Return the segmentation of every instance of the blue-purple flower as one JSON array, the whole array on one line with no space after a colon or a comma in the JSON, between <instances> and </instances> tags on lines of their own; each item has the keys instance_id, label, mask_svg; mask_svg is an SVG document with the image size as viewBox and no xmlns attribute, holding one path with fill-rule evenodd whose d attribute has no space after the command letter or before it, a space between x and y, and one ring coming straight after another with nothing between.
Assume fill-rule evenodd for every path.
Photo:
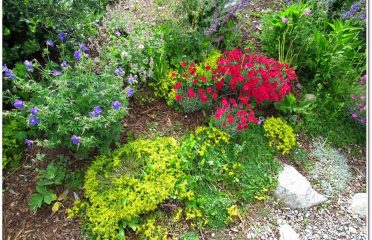
<instances>
[{"instance_id":1,"label":"blue-purple flower","mask_svg":"<svg viewBox=\"0 0 372 240\"><path fill-rule=\"evenodd\" d=\"M16 77L14 73L13 73L11 69L6 69L5 72L5 78L15 79Z\"/></svg>"},{"instance_id":2,"label":"blue-purple flower","mask_svg":"<svg viewBox=\"0 0 372 240\"><path fill-rule=\"evenodd\" d=\"M57 76L61 75L62 73L59 71L54 69L53 71L52 69L52 75Z\"/></svg>"},{"instance_id":3,"label":"blue-purple flower","mask_svg":"<svg viewBox=\"0 0 372 240\"><path fill-rule=\"evenodd\" d=\"M281 19L282 23L286 24L289 23L289 19L285 17L281 17Z\"/></svg>"},{"instance_id":4,"label":"blue-purple flower","mask_svg":"<svg viewBox=\"0 0 372 240\"><path fill-rule=\"evenodd\" d=\"M7 66L8 65L4 64L2 66L2 72L6 72L4 71L8 70Z\"/></svg>"},{"instance_id":5,"label":"blue-purple flower","mask_svg":"<svg viewBox=\"0 0 372 240\"><path fill-rule=\"evenodd\" d=\"M69 66L68 62L64 60L60 65L62 68L68 67Z\"/></svg>"},{"instance_id":6,"label":"blue-purple flower","mask_svg":"<svg viewBox=\"0 0 372 240\"><path fill-rule=\"evenodd\" d=\"M49 38L46 42L47 46L54 47L54 42L50 39Z\"/></svg>"},{"instance_id":7,"label":"blue-purple flower","mask_svg":"<svg viewBox=\"0 0 372 240\"><path fill-rule=\"evenodd\" d=\"M89 49L86 44L82 42L78 42L78 44L81 50L82 49L84 51L89 51Z\"/></svg>"},{"instance_id":8,"label":"blue-purple flower","mask_svg":"<svg viewBox=\"0 0 372 240\"><path fill-rule=\"evenodd\" d=\"M76 50L74 53L74 58L78 61L80 61L81 57L81 51L80 50Z\"/></svg>"},{"instance_id":9,"label":"blue-purple flower","mask_svg":"<svg viewBox=\"0 0 372 240\"><path fill-rule=\"evenodd\" d=\"M14 107L18 109L23 109L24 107L24 101L17 99L16 99L14 103Z\"/></svg>"},{"instance_id":10,"label":"blue-purple flower","mask_svg":"<svg viewBox=\"0 0 372 240\"><path fill-rule=\"evenodd\" d=\"M118 76L122 76L125 72L121 67L119 67L115 70L115 74Z\"/></svg>"},{"instance_id":11,"label":"blue-purple flower","mask_svg":"<svg viewBox=\"0 0 372 240\"><path fill-rule=\"evenodd\" d=\"M89 113L89 116L92 117L97 117L101 114L102 110L100 106L95 106L97 107L94 107L93 111Z\"/></svg>"},{"instance_id":12,"label":"blue-purple flower","mask_svg":"<svg viewBox=\"0 0 372 240\"><path fill-rule=\"evenodd\" d=\"M66 34L62 32L63 33L59 33L58 35L58 38L63 41L66 40L67 36Z\"/></svg>"},{"instance_id":13,"label":"blue-purple flower","mask_svg":"<svg viewBox=\"0 0 372 240\"><path fill-rule=\"evenodd\" d=\"M312 10L311 9L307 9L304 11L304 15L307 16L311 16L312 14Z\"/></svg>"},{"instance_id":14,"label":"blue-purple flower","mask_svg":"<svg viewBox=\"0 0 372 240\"><path fill-rule=\"evenodd\" d=\"M127 80L128 84L132 85L134 82L134 78L132 77L128 77Z\"/></svg>"},{"instance_id":15,"label":"blue-purple flower","mask_svg":"<svg viewBox=\"0 0 372 240\"><path fill-rule=\"evenodd\" d=\"M27 147L30 147L32 145L32 141L28 139L25 139L25 142L24 142Z\"/></svg>"},{"instance_id":16,"label":"blue-purple flower","mask_svg":"<svg viewBox=\"0 0 372 240\"><path fill-rule=\"evenodd\" d=\"M79 137L75 135L72 135L71 139L73 143L73 144L77 145L79 142Z\"/></svg>"},{"instance_id":17,"label":"blue-purple flower","mask_svg":"<svg viewBox=\"0 0 372 240\"><path fill-rule=\"evenodd\" d=\"M27 60L25 60L24 63L25 66L29 72L33 72L33 67L31 62Z\"/></svg>"},{"instance_id":18,"label":"blue-purple flower","mask_svg":"<svg viewBox=\"0 0 372 240\"><path fill-rule=\"evenodd\" d=\"M32 115L36 115L39 111L40 110L36 107L30 109L30 112Z\"/></svg>"},{"instance_id":19,"label":"blue-purple flower","mask_svg":"<svg viewBox=\"0 0 372 240\"><path fill-rule=\"evenodd\" d=\"M30 125L35 126L39 124L39 119L38 118L34 116L35 117L30 118L29 123Z\"/></svg>"},{"instance_id":20,"label":"blue-purple flower","mask_svg":"<svg viewBox=\"0 0 372 240\"><path fill-rule=\"evenodd\" d=\"M112 108L116 110L118 110L121 106L122 104L118 101L114 101L112 104Z\"/></svg>"},{"instance_id":21,"label":"blue-purple flower","mask_svg":"<svg viewBox=\"0 0 372 240\"><path fill-rule=\"evenodd\" d=\"M132 88L128 87L127 89L126 87L126 92L128 96L128 97L132 97L134 93L134 90Z\"/></svg>"},{"instance_id":22,"label":"blue-purple flower","mask_svg":"<svg viewBox=\"0 0 372 240\"><path fill-rule=\"evenodd\" d=\"M115 31L115 35L117 36L121 36L121 32L117 29Z\"/></svg>"}]
</instances>

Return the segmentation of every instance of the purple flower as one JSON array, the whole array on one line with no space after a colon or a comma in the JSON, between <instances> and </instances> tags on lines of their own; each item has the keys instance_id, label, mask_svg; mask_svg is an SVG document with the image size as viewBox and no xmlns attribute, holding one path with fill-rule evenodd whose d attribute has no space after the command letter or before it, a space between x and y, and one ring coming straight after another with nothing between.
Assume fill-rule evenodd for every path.
<instances>
[{"instance_id":1,"label":"purple flower","mask_svg":"<svg viewBox=\"0 0 372 240\"><path fill-rule=\"evenodd\" d=\"M35 107L30 109L30 112L32 115L36 115L39 111L39 109Z\"/></svg>"},{"instance_id":2,"label":"purple flower","mask_svg":"<svg viewBox=\"0 0 372 240\"><path fill-rule=\"evenodd\" d=\"M128 97L132 97L134 93L133 89L129 87L127 89L126 87L126 92L128 96Z\"/></svg>"},{"instance_id":3,"label":"purple flower","mask_svg":"<svg viewBox=\"0 0 372 240\"><path fill-rule=\"evenodd\" d=\"M312 10L311 9L307 9L304 11L304 15L307 16L311 16L312 14Z\"/></svg>"},{"instance_id":4,"label":"purple flower","mask_svg":"<svg viewBox=\"0 0 372 240\"><path fill-rule=\"evenodd\" d=\"M117 29L115 31L115 35L117 36L121 36L121 32Z\"/></svg>"},{"instance_id":5,"label":"purple flower","mask_svg":"<svg viewBox=\"0 0 372 240\"><path fill-rule=\"evenodd\" d=\"M25 140L25 144L28 148L29 147L32 145L32 141L28 139Z\"/></svg>"},{"instance_id":6,"label":"purple flower","mask_svg":"<svg viewBox=\"0 0 372 240\"><path fill-rule=\"evenodd\" d=\"M356 113L352 113L352 117L355 118L359 117L358 116L358 114Z\"/></svg>"},{"instance_id":7,"label":"purple flower","mask_svg":"<svg viewBox=\"0 0 372 240\"><path fill-rule=\"evenodd\" d=\"M78 44L81 50L82 49L84 51L89 51L89 49L85 43L81 42L78 43Z\"/></svg>"},{"instance_id":8,"label":"purple flower","mask_svg":"<svg viewBox=\"0 0 372 240\"><path fill-rule=\"evenodd\" d=\"M30 125L35 126L39 124L39 121L37 117L32 117L31 119L30 117L29 123Z\"/></svg>"},{"instance_id":9,"label":"purple flower","mask_svg":"<svg viewBox=\"0 0 372 240\"><path fill-rule=\"evenodd\" d=\"M365 118L361 118L360 121L361 123L365 123L366 121L366 119Z\"/></svg>"},{"instance_id":10,"label":"purple flower","mask_svg":"<svg viewBox=\"0 0 372 240\"><path fill-rule=\"evenodd\" d=\"M73 144L77 145L79 142L79 137L75 135L72 135L71 139L73 143Z\"/></svg>"},{"instance_id":11,"label":"purple flower","mask_svg":"<svg viewBox=\"0 0 372 240\"><path fill-rule=\"evenodd\" d=\"M47 46L54 47L54 42L52 40L48 39L46 42Z\"/></svg>"},{"instance_id":12,"label":"purple flower","mask_svg":"<svg viewBox=\"0 0 372 240\"><path fill-rule=\"evenodd\" d=\"M16 99L14 103L14 107L18 109L23 109L24 107L24 101L17 99Z\"/></svg>"},{"instance_id":13,"label":"purple flower","mask_svg":"<svg viewBox=\"0 0 372 240\"><path fill-rule=\"evenodd\" d=\"M67 36L65 33L59 33L58 36L59 39L63 41L66 40Z\"/></svg>"},{"instance_id":14,"label":"purple flower","mask_svg":"<svg viewBox=\"0 0 372 240\"><path fill-rule=\"evenodd\" d=\"M128 77L127 80L128 84L132 85L134 82L134 78L132 77Z\"/></svg>"},{"instance_id":15,"label":"purple flower","mask_svg":"<svg viewBox=\"0 0 372 240\"><path fill-rule=\"evenodd\" d=\"M360 99L363 100L365 100L365 95L360 95Z\"/></svg>"},{"instance_id":16,"label":"purple flower","mask_svg":"<svg viewBox=\"0 0 372 240\"><path fill-rule=\"evenodd\" d=\"M25 66L29 72L33 72L33 67L31 62L27 60L25 60L24 63Z\"/></svg>"},{"instance_id":17,"label":"purple flower","mask_svg":"<svg viewBox=\"0 0 372 240\"><path fill-rule=\"evenodd\" d=\"M360 85L364 85L366 81L366 74L364 74L361 79L360 81Z\"/></svg>"},{"instance_id":18,"label":"purple flower","mask_svg":"<svg viewBox=\"0 0 372 240\"><path fill-rule=\"evenodd\" d=\"M68 62L64 60L60 65L62 68L68 67L69 66Z\"/></svg>"},{"instance_id":19,"label":"purple flower","mask_svg":"<svg viewBox=\"0 0 372 240\"><path fill-rule=\"evenodd\" d=\"M118 67L115 71L115 73L116 75L121 77L125 72L121 67Z\"/></svg>"},{"instance_id":20,"label":"purple flower","mask_svg":"<svg viewBox=\"0 0 372 240\"><path fill-rule=\"evenodd\" d=\"M262 116L260 116L258 120L258 123L256 124L261 125L263 123L265 118Z\"/></svg>"},{"instance_id":21,"label":"purple flower","mask_svg":"<svg viewBox=\"0 0 372 240\"><path fill-rule=\"evenodd\" d=\"M89 113L89 116L92 117L97 117L101 114L102 110L100 106L95 106L97 107L94 107L93 111Z\"/></svg>"},{"instance_id":22,"label":"purple flower","mask_svg":"<svg viewBox=\"0 0 372 240\"><path fill-rule=\"evenodd\" d=\"M80 61L81 57L81 51L80 50L76 50L74 53L74 58L78 61Z\"/></svg>"},{"instance_id":23,"label":"purple flower","mask_svg":"<svg viewBox=\"0 0 372 240\"><path fill-rule=\"evenodd\" d=\"M118 110L121 106L122 104L118 101L114 101L112 104L113 109Z\"/></svg>"},{"instance_id":24,"label":"purple flower","mask_svg":"<svg viewBox=\"0 0 372 240\"><path fill-rule=\"evenodd\" d=\"M4 64L2 66L2 72L4 72L8 70L7 66L8 65Z\"/></svg>"},{"instance_id":25,"label":"purple flower","mask_svg":"<svg viewBox=\"0 0 372 240\"><path fill-rule=\"evenodd\" d=\"M281 19L282 23L287 24L289 21L289 19L285 17L281 17Z\"/></svg>"},{"instance_id":26,"label":"purple flower","mask_svg":"<svg viewBox=\"0 0 372 240\"><path fill-rule=\"evenodd\" d=\"M56 70L52 70L52 75L57 76L58 76L62 74L60 71Z\"/></svg>"},{"instance_id":27,"label":"purple flower","mask_svg":"<svg viewBox=\"0 0 372 240\"><path fill-rule=\"evenodd\" d=\"M5 72L5 78L15 79L16 77L12 71L11 69L6 69Z\"/></svg>"},{"instance_id":28,"label":"purple flower","mask_svg":"<svg viewBox=\"0 0 372 240\"><path fill-rule=\"evenodd\" d=\"M352 95L351 97L354 101L357 97L356 95Z\"/></svg>"}]
</instances>

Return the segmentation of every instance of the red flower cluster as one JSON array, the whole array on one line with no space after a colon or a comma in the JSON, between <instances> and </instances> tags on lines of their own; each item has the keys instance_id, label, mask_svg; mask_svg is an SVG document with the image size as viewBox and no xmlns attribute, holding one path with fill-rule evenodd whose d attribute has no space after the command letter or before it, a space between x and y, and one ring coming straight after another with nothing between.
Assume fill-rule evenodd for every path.
<instances>
[{"instance_id":1,"label":"red flower cluster","mask_svg":"<svg viewBox=\"0 0 372 240\"><path fill-rule=\"evenodd\" d=\"M293 69L288 67L288 65L279 63L278 61L257 55L246 55L241 51L237 49L231 51L226 51L224 56L221 57L218 61L218 67L213 71L215 82L215 88L219 91L223 90L224 84L232 92L238 94L239 98L246 99L245 102L252 98L256 99L257 104L261 104L264 101L278 102L286 95L290 93L291 89L291 82L297 77Z\"/></svg>"},{"instance_id":2,"label":"red flower cluster","mask_svg":"<svg viewBox=\"0 0 372 240\"><path fill-rule=\"evenodd\" d=\"M234 98L226 99L228 98L222 98L221 103L222 107L217 109L215 115L213 116L215 120L217 126L221 126L232 130L228 132L234 133L236 131L240 132L241 131L248 128L248 124L249 122L257 124L258 120L254 115L254 110L248 109L243 104L238 104Z\"/></svg>"},{"instance_id":3,"label":"red flower cluster","mask_svg":"<svg viewBox=\"0 0 372 240\"><path fill-rule=\"evenodd\" d=\"M230 95L236 98L222 98L221 103L222 107L217 109L214 117L217 122L221 122L221 127L231 126L240 131L248 127L249 122L254 123L258 122L251 105L251 101L255 100L256 104L260 104L264 101L279 102L283 97L291 92L291 83L297 78L294 69L288 67L288 65L279 63L278 61L261 56L252 54L244 53L241 50L235 49L232 51L227 51L221 56L217 62L217 68L213 70L208 66L204 67L207 71L212 70L208 76L199 76L193 63L187 64L184 60L181 64L184 73L178 77L178 81L174 87L176 94L176 100L182 104L184 100L191 99L198 102L199 109L205 106L210 106L219 96ZM190 100L184 103L189 104Z\"/></svg>"}]
</instances>

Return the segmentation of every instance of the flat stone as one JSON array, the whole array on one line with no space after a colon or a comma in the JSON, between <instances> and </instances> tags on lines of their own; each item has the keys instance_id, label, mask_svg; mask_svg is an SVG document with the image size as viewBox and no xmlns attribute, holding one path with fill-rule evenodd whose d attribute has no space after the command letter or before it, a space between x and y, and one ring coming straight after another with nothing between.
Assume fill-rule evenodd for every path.
<instances>
[{"instance_id":1,"label":"flat stone","mask_svg":"<svg viewBox=\"0 0 372 240\"><path fill-rule=\"evenodd\" d=\"M313 94L305 94L304 98L309 101L312 101L316 99L316 96Z\"/></svg>"},{"instance_id":2,"label":"flat stone","mask_svg":"<svg viewBox=\"0 0 372 240\"><path fill-rule=\"evenodd\" d=\"M308 180L303 176L293 167L285 164L282 170L279 174L278 185L275 191L275 196L283 202L287 207L292 208L308 208L324 202L328 199L322 195L316 192L311 186Z\"/></svg>"},{"instance_id":3,"label":"flat stone","mask_svg":"<svg viewBox=\"0 0 372 240\"><path fill-rule=\"evenodd\" d=\"M282 224L284 225L279 226L280 238L280 240L299 240L299 236L298 235L293 229L290 225L286 224Z\"/></svg>"},{"instance_id":4,"label":"flat stone","mask_svg":"<svg viewBox=\"0 0 372 240\"><path fill-rule=\"evenodd\" d=\"M368 197L367 193L356 193L351 199L351 204L349 208L352 213L356 215L362 216L362 217L366 216L367 213Z\"/></svg>"}]
</instances>

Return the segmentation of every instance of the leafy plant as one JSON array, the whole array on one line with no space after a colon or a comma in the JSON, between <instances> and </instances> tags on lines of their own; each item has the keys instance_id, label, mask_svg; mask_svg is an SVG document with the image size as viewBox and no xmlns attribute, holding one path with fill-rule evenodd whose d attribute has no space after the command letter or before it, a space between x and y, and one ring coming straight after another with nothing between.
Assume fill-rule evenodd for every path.
<instances>
[{"instance_id":1,"label":"leafy plant","mask_svg":"<svg viewBox=\"0 0 372 240\"><path fill-rule=\"evenodd\" d=\"M57 200L57 195L52 191L48 187L52 185L61 185L65 177L65 168L58 164L50 163L46 169L40 171L40 175L36 187L36 192L31 197L29 201L29 206L30 210L34 213L40 208L42 207L43 203L50 205L53 201ZM53 206L53 210L60 208L56 205L57 206Z\"/></svg>"}]
</instances>

